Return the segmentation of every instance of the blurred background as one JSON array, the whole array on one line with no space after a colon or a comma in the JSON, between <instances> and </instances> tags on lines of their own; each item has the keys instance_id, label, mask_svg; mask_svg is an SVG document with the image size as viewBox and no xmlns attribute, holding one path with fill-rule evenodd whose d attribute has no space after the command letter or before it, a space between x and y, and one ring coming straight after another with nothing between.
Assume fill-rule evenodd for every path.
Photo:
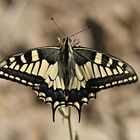
<instances>
[{"instance_id":1,"label":"blurred background","mask_svg":"<svg viewBox=\"0 0 140 140\"><path fill-rule=\"evenodd\" d=\"M58 44L57 37L63 37L62 33L61 33L51 19L52 16L65 34L71 35L90 25L92 28L77 35L75 37L80 39L80 45L93 48L100 51L109 53L127 62L134 68L138 75L140 75L140 4L139 0L60 0L0 0L0 60L12 54L17 53L32 48L49 45L54 45ZM83 106L81 122L78 122L78 115L74 108L72 111L72 122L74 133L77 132L80 140L113 140L136 140L140 140L140 96L139 92L140 88L140 83L138 82L134 84L111 89L104 90L98 93L97 99L93 101L90 101L89 106ZM56 123L52 122L51 106L43 103L38 100L31 88L8 81L0 79L0 140L61 140L59 139L69 140L69 135L68 131L67 120L62 121L62 117L57 110L56 115Z\"/></svg>"}]
</instances>

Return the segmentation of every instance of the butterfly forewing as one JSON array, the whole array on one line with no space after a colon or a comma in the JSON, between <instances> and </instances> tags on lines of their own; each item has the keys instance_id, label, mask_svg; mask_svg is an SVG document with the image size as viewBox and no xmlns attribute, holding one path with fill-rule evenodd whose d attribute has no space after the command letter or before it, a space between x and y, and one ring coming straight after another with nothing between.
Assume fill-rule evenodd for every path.
<instances>
[{"instance_id":1,"label":"butterfly forewing","mask_svg":"<svg viewBox=\"0 0 140 140\"><path fill-rule=\"evenodd\" d=\"M86 87L87 87L93 90L98 91L102 89L111 88L109 87L117 86L125 84L129 84L137 81L137 76L135 72L131 66L123 61L108 54L106 54L94 51L93 50L81 47L77 48L74 48L75 60L78 65L78 69L80 70L82 66L82 70L81 71L84 76L84 78L86 81ZM84 61L81 60L85 59L84 60Z\"/></svg>"},{"instance_id":2,"label":"butterfly forewing","mask_svg":"<svg viewBox=\"0 0 140 140\"><path fill-rule=\"evenodd\" d=\"M35 86L33 85L38 84L38 82L36 82L39 78L40 80L44 78L44 74L45 74L49 66L54 64L56 61L59 50L54 48L37 48L39 49L34 49L26 52L24 53L14 55L4 60L0 63L0 74L2 78L4 78L19 82L30 86ZM57 57L49 57L52 56L54 55ZM37 80L35 80L36 78Z\"/></svg>"}]
</instances>

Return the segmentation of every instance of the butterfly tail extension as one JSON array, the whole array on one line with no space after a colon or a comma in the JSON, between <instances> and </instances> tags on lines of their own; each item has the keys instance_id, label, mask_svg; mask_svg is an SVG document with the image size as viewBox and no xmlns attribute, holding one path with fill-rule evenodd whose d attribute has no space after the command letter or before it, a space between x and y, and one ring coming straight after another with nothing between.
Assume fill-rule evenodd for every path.
<instances>
[{"instance_id":1,"label":"butterfly tail extension","mask_svg":"<svg viewBox=\"0 0 140 140\"><path fill-rule=\"evenodd\" d=\"M78 109L79 120L79 124L81 119L81 114L82 106L80 106L80 109Z\"/></svg>"},{"instance_id":2,"label":"butterfly tail extension","mask_svg":"<svg viewBox=\"0 0 140 140\"><path fill-rule=\"evenodd\" d=\"M53 103L52 105L52 118L54 123L55 121L55 117L56 107L55 109Z\"/></svg>"}]
</instances>

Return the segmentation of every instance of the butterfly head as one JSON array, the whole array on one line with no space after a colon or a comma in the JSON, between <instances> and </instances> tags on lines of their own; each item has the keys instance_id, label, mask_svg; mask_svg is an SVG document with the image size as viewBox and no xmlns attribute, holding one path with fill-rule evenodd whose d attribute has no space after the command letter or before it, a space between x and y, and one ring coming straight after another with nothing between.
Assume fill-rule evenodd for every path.
<instances>
[{"instance_id":1,"label":"butterfly head","mask_svg":"<svg viewBox=\"0 0 140 140\"><path fill-rule=\"evenodd\" d=\"M62 44L65 46L70 46L72 41L69 37L66 37L62 39Z\"/></svg>"},{"instance_id":2,"label":"butterfly head","mask_svg":"<svg viewBox=\"0 0 140 140\"><path fill-rule=\"evenodd\" d=\"M79 45L78 44L80 43L79 39L75 38L73 41L70 37L66 37L61 40L60 38L58 39L60 43L60 45L62 49L62 50L68 48L70 49L68 50L72 50L72 47L78 47Z\"/></svg>"},{"instance_id":3,"label":"butterfly head","mask_svg":"<svg viewBox=\"0 0 140 140\"><path fill-rule=\"evenodd\" d=\"M59 38L60 45L60 49L61 47L62 51L67 50L71 51L70 50L72 51L72 40L68 37L66 37L61 40Z\"/></svg>"}]
</instances>

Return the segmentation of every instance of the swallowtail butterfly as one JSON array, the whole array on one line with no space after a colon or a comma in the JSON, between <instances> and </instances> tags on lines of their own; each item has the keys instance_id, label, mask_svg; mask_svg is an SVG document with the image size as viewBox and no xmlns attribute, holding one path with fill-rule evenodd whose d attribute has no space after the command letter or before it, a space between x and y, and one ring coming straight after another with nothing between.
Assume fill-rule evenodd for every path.
<instances>
[{"instance_id":1,"label":"swallowtail butterfly","mask_svg":"<svg viewBox=\"0 0 140 140\"><path fill-rule=\"evenodd\" d=\"M52 107L53 117L53 122L55 118L55 112L57 108L61 105L70 106L74 106L78 110L79 116L80 121L80 117L81 109L83 104L88 104L89 99L96 98L96 93L100 90L122 85L129 84L136 82L138 78L135 72L131 66L125 62L115 57L108 54L99 52L91 49L78 46L78 44L71 41L71 40L68 36L61 41L59 46L47 46L45 47L32 49L19 54L12 55L12 56L7 58L0 62L0 78L11 80L15 82L29 86L35 91L39 99L43 99L47 103L51 103Z\"/></svg>"}]
</instances>

